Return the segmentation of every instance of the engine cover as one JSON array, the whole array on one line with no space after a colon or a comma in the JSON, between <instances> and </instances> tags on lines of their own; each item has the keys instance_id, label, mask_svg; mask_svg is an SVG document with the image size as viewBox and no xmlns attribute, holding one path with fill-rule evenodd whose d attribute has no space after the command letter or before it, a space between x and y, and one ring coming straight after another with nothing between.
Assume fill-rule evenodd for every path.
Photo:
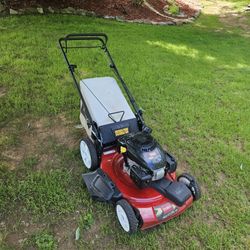
<instances>
[{"instance_id":1,"label":"engine cover","mask_svg":"<svg viewBox=\"0 0 250 250\"><path fill-rule=\"evenodd\" d=\"M165 176L167 165L167 159L166 154L162 148L159 144L149 133L145 132L136 132L138 133L133 133L125 135L118 139L119 145L126 148L126 153L124 153L125 164L129 165L131 178L133 179L138 186L145 186L144 184L157 180L161 179ZM131 161L135 163L131 166ZM127 159L131 160L129 164Z\"/></svg>"}]
</instances>

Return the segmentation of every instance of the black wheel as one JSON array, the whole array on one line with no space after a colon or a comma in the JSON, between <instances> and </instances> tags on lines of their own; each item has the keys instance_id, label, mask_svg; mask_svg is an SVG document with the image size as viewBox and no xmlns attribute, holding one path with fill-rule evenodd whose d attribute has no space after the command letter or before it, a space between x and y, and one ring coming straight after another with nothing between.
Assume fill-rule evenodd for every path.
<instances>
[{"instance_id":1,"label":"black wheel","mask_svg":"<svg viewBox=\"0 0 250 250\"><path fill-rule=\"evenodd\" d=\"M139 222L132 207L125 199L120 199L116 204L115 208L117 217L120 224L124 231L125 231L130 234L134 233L136 232L138 228Z\"/></svg>"},{"instance_id":2,"label":"black wheel","mask_svg":"<svg viewBox=\"0 0 250 250\"><path fill-rule=\"evenodd\" d=\"M187 173L184 173L180 175L177 179L177 181L183 182L191 191L193 196L194 200L195 201L201 198L201 190L199 185L195 178L191 175Z\"/></svg>"},{"instance_id":3,"label":"black wheel","mask_svg":"<svg viewBox=\"0 0 250 250\"><path fill-rule=\"evenodd\" d=\"M86 139L81 140L80 145L80 152L83 162L87 169L91 170L92 171L97 169L99 165L97 153L96 149L94 145L90 139L88 138L84 138Z\"/></svg>"}]
</instances>

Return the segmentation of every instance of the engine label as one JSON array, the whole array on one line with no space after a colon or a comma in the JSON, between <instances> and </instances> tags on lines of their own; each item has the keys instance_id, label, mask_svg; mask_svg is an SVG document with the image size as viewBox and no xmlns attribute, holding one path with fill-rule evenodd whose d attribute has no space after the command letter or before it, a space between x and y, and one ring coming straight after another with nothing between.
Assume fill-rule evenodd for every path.
<instances>
[{"instance_id":1,"label":"engine label","mask_svg":"<svg viewBox=\"0 0 250 250\"><path fill-rule=\"evenodd\" d=\"M178 211L178 207L175 205L169 202L166 203L159 206L154 207L154 211L156 216L158 220L164 220L169 217L176 213Z\"/></svg>"}]
</instances>

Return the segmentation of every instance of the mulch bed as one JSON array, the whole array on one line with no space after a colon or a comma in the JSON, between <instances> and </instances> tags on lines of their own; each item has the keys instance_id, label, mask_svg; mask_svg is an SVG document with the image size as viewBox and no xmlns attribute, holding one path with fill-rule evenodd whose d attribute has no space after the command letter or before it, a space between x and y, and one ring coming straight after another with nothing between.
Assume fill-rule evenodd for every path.
<instances>
[{"instance_id":1,"label":"mulch bed","mask_svg":"<svg viewBox=\"0 0 250 250\"><path fill-rule=\"evenodd\" d=\"M24 1L14 0L8 0L8 7L15 10L28 8L41 7L46 8L51 7L55 9L64 9L70 7L77 9L83 9L87 11L91 11L100 16L118 16L123 18L127 20L148 20L158 22L164 22L168 21L168 19L159 15L158 15L145 6L138 6L133 4L132 0L52 0L28 0ZM162 0L147 0L156 10L165 15L162 8L166 5L166 1ZM185 0L178 0L180 3L180 7L182 12L189 17L194 16L195 10L191 9L188 5L184 4Z\"/></svg>"}]
</instances>

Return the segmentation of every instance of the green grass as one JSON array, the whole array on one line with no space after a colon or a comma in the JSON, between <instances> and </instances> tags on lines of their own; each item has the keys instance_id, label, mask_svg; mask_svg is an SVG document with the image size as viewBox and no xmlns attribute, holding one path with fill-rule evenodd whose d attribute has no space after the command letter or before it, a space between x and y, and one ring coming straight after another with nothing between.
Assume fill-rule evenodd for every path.
<instances>
[{"instance_id":1,"label":"green grass","mask_svg":"<svg viewBox=\"0 0 250 250\"><path fill-rule=\"evenodd\" d=\"M202 16L195 24L176 27L129 24L80 16L50 15L46 16L25 16L0 18L0 88L1 92L0 111L1 133L0 148L3 153L0 169L0 218L7 226L1 228L0 246L7 248L12 246L8 236L16 233L22 235L22 220L28 221L37 227L37 233L31 233L27 244L40 248L48 246L52 249L60 246L56 232L65 226L65 231L59 233L69 241L74 241L74 233L79 225L81 229L80 241L72 245L77 248L136 249L182 249L187 247L191 249L246 249L250 247L249 234L249 172L250 160L249 156L250 144L250 89L249 85L250 65L249 53L250 49L250 40L241 29L225 28L215 16ZM45 116L50 126L62 114L73 124L78 123L79 107L79 100L57 44L58 38L72 32L106 32L109 37L109 47L120 71L141 107L145 110L145 118L155 137L175 155L184 170L196 176L202 186L203 198L180 217L151 230L129 237L120 230L111 206L94 202L90 198L81 180L82 168L77 144L72 148L54 138L52 134L44 139L34 136L34 145L41 145L14 162L15 168L10 171L10 162L3 152L10 150L19 152L26 147L24 137L34 132L26 125ZM81 77L109 75L107 64L100 51L89 50L82 53L78 51L71 54L73 61L77 64ZM40 170L39 163L46 161L45 167ZM53 155L45 161L40 156ZM79 139L82 134L75 132ZM36 135L41 136L43 130ZM68 229L70 233L65 236Z\"/></svg>"}]
</instances>

